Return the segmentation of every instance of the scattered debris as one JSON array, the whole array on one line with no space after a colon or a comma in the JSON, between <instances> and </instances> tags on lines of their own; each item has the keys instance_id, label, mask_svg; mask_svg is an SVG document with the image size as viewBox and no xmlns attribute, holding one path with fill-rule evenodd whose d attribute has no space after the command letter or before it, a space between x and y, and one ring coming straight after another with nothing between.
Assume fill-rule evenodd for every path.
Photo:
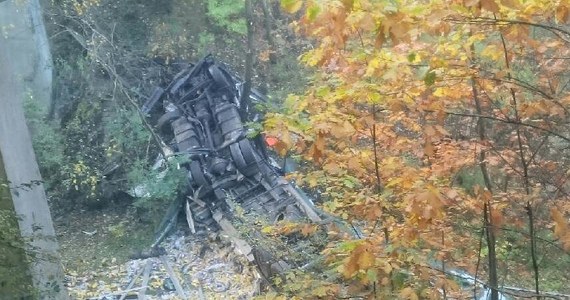
<instances>
[{"instance_id":1,"label":"scattered debris","mask_svg":"<svg viewBox=\"0 0 570 300\"><path fill-rule=\"evenodd\" d=\"M97 230L93 230L95 231L89 231L91 232L85 231L81 231L85 234L91 236L95 235L97 232Z\"/></svg>"},{"instance_id":2,"label":"scattered debris","mask_svg":"<svg viewBox=\"0 0 570 300\"><path fill-rule=\"evenodd\" d=\"M256 288L257 277L255 268L247 263L241 255L234 253L233 247L230 242L214 234L210 236L185 236L180 230L164 240L162 244L167 255L132 260L122 265L113 265L98 271L91 271L81 275L67 275L67 286L73 299L112 300L141 299L151 300L160 299L249 299ZM200 257L202 244L208 245L212 249Z\"/></svg>"}]
</instances>

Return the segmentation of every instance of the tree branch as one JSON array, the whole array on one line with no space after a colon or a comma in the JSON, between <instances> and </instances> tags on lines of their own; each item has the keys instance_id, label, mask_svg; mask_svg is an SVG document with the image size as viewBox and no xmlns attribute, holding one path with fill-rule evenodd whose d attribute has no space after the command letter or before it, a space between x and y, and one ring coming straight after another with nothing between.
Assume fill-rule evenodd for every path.
<instances>
[{"instance_id":1,"label":"tree branch","mask_svg":"<svg viewBox=\"0 0 570 300\"><path fill-rule=\"evenodd\" d=\"M545 132L562 139L565 141L570 143L570 138L546 128L535 125L514 120L506 119L502 119L497 117L479 114L467 113L457 112L445 111L446 114L451 115L461 116L473 118L481 118L500 122L510 124L523 126L533 128ZM427 111L430 112L436 112L434 111Z\"/></svg>"}]
</instances>

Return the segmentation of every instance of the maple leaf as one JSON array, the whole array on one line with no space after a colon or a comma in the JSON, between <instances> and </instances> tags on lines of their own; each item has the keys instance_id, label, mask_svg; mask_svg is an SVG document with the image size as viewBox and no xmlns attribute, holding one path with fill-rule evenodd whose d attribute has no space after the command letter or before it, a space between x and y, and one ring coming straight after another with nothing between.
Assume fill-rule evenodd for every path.
<instances>
[{"instance_id":1,"label":"maple leaf","mask_svg":"<svg viewBox=\"0 0 570 300\"><path fill-rule=\"evenodd\" d=\"M347 278L351 277L357 272L361 270L366 270L374 266L376 258L371 249L370 244L366 243L362 243L352 250L350 256L346 262L343 267L343 275Z\"/></svg>"}]
</instances>

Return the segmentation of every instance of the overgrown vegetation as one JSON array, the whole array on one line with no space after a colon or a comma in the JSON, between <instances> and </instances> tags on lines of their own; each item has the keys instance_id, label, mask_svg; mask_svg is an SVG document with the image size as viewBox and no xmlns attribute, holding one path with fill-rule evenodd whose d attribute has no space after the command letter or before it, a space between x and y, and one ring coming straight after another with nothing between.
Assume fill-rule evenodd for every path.
<instances>
[{"instance_id":1,"label":"overgrown vegetation","mask_svg":"<svg viewBox=\"0 0 570 300\"><path fill-rule=\"evenodd\" d=\"M212 24L222 29L224 34L233 34L233 33L244 36L246 35L246 26L244 16L244 5L243 1L219 0L207 0L207 14L212 20Z\"/></svg>"},{"instance_id":2,"label":"overgrown vegetation","mask_svg":"<svg viewBox=\"0 0 570 300\"><path fill-rule=\"evenodd\" d=\"M34 145L40 158L42 173L49 174L47 183L52 201L66 207L70 204L103 207L117 196L117 191L128 191L143 182L154 183L155 172L148 169L160 151L137 110L151 93L152 89L174 74L182 61L192 61L209 52L232 65L237 72L241 71L244 33L243 3L232 1L183 1L173 0L168 2L154 1L139 4L135 1L87 1L80 3L69 1L54 2L50 8L53 31L65 30L54 39L53 53L56 72L56 100L48 117L41 116L31 96L27 106L27 113L34 132ZM270 65L269 61L259 60L260 69L276 68L271 82L282 87L274 89L281 96L292 89L284 87L296 81L294 89L300 88L302 75L294 56L288 55ZM150 189L172 190L158 185L149 185ZM161 199L172 198L176 192L166 195L161 191ZM257 40L261 47L270 47L261 40ZM263 27L258 27L260 38L263 34ZM286 49L273 49L278 53ZM147 198L136 203L148 202ZM158 206L165 205L158 200Z\"/></svg>"},{"instance_id":3,"label":"overgrown vegetation","mask_svg":"<svg viewBox=\"0 0 570 300\"><path fill-rule=\"evenodd\" d=\"M355 240L328 230L322 250L327 262L320 265L323 276L296 271L274 281L281 290L272 296L308 298L356 296L413 299L471 295L445 272L461 269L477 276L496 292L511 284L526 288L525 295L554 291L567 293L570 270L568 214L568 141L569 93L567 85L567 41L568 3L537 1L471 1L453 4L449 1L279 1L292 16L280 13L277 1L262 0L255 4L256 82L273 97L267 108L266 133L276 138L275 152L303 158L307 165L295 177L298 183L319 192L319 201L324 209L361 229L363 236ZM72 206L99 208L127 204L146 220L159 220L166 206L184 190L186 177L177 166L185 160L178 157L156 171L150 168L160 151L136 107L141 105L154 87L173 75L182 61L192 61L209 52L231 65L236 72L243 73L246 28L242 1L215 0L127 1L65 1L54 3L50 11L56 36L53 47L57 74L56 102L49 117L39 115L31 96L26 107L41 167L53 202L59 207ZM323 232L299 225L283 224L271 228L257 224L266 235ZM123 242L128 223L110 225L108 233ZM290 33L287 18L298 19L292 27L311 41ZM128 193L137 187L141 196L132 203ZM309 70L297 63L297 56Z\"/></svg>"},{"instance_id":4,"label":"overgrown vegetation","mask_svg":"<svg viewBox=\"0 0 570 300\"><path fill-rule=\"evenodd\" d=\"M123 262L136 250L144 249L152 244L152 238L167 208L186 188L186 176L178 166L185 159L176 157L158 169L151 169L161 150L137 110L144 103L154 87L162 85L176 73L184 62L193 62L209 52L230 65L238 74L243 72L243 35L245 23L239 2L227 1L133 1L81 1L64 0L54 2L47 8L48 30L53 37L52 49L55 71L54 101L45 117L33 96L29 95L26 105L26 113L33 140L55 219L68 226L75 226L78 230L65 230L66 234L79 243L95 243L100 245L79 250L65 238L61 240L65 266L72 272L84 272L100 265L106 253ZM277 71L270 84L283 86L278 90L281 96L289 91L284 87L294 80L301 87L302 74L296 72L296 55L289 55L275 64ZM109 225L109 217L124 213L124 220ZM258 69L264 71L269 68L269 61L257 60ZM258 39L259 46L269 49L263 40ZM93 220L92 224L80 224L87 219ZM84 234L94 232L94 228L99 230L94 236ZM259 27L258 38L264 33ZM289 50L284 48L277 50L284 53Z\"/></svg>"},{"instance_id":5,"label":"overgrown vegetation","mask_svg":"<svg viewBox=\"0 0 570 300\"><path fill-rule=\"evenodd\" d=\"M15 187L11 187L7 179L4 167L4 163L0 152L0 229L0 263L0 286L3 292L8 293L12 296L19 298L34 297L34 290L32 286L31 275L29 272L28 265L33 259L33 254L26 250L26 246L20 234L17 216L14 210L10 189Z\"/></svg>"}]
</instances>

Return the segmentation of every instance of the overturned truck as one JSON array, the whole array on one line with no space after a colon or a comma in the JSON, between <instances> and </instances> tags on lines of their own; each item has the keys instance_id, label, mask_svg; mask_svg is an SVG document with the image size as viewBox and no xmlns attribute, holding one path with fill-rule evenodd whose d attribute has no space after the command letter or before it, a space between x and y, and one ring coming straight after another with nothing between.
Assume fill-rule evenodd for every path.
<instances>
[{"instance_id":1,"label":"overturned truck","mask_svg":"<svg viewBox=\"0 0 570 300\"><path fill-rule=\"evenodd\" d=\"M307 260L317 249L303 237L293 234L283 236L280 240L282 249L277 246L261 242L262 232L249 232L245 238L236 228L236 208L246 215L262 218L266 224L273 224L279 221L304 221L320 223L323 217L315 208L306 195L283 177L280 169L270 158L260 135L251 138L245 124L260 119L252 104L264 100L264 96L254 90L247 96L242 95L242 81L208 55L196 64L190 64L177 74L166 88L157 88L142 109L144 113L160 110L161 115L156 122L163 140L168 141L167 150L187 158L183 164L189 181L189 187L185 201L186 213L192 231L203 229L215 230L220 229L233 238L238 248L249 260L257 265L261 273L266 279L292 268L302 268L310 264Z\"/></svg>"}]
</instances>

